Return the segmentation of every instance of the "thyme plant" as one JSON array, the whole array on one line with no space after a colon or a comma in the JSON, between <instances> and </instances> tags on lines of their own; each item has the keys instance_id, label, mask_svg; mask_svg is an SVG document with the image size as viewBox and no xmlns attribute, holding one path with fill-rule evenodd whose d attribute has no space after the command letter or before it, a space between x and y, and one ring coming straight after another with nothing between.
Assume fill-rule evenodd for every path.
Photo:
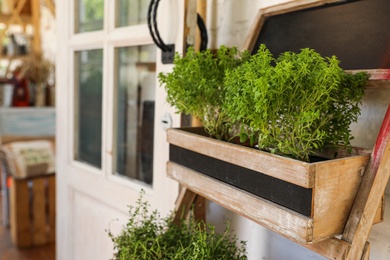
<instances>
[{"instance_id":1,"label":"thyme plant","mask_svg":"<svg viewBox=\"0 0 390 260\"><path fill-rule=\"evenodd\" d=\"M250 56L248 51L241 52L235 47L229 48L222 45L215 53L208 49L202 52L196 52L191 46L183 58L177 52L174 59L174 67L172 72L168 73L161 73L158 75L160 84L165 86L167 94L167 102L176 108L178 113L185 113L199 118L202 122L206 131L212 136L218 139L228 140L231 129L230 119L221 108L224 101L225 89L224 85L225 71L237 67L244 61L248 60Z\"/></svg>"},{"instance_id":2,"label":"thyme plant","mask_svg":"<svg viewBox=\"0 0 390 260\"><path fill-rule=\"evenodd\" d=\"M265 45L261 45L257 53L251 57L249 61L236 68L227 71L225 79L226 97L223 108L234 123L239 123L241 127L240 137L243 142L249 138L251 145L257 144L260 149L306 161L309 161L309 156L325 146L330 145L337 148L341 146L350 146L351 134L349 126L352 122L356 122L360 111L359 105L364 93L364 86L368 79L367 73L348 74L339 67L339 60L334 56L324 58L318 53L311 49L302 49L301 53L286 52L275 59Z\"/></svg>"},{"instance_id":3,"label":"thyme plant","mask_svg":"<svg viewBox=\"0 0 390 260\"><path fill-rule=\"evenodd\" d=\"M149 212L149 204L142 199L142 192L136 204L136 206L129 206L129 219L119 235L108 233L114 244L115 255L115 259L120 260L180 260L184 259L189 260L212 260L216 259L227 260L242 260L247 259L246 254L245 242L241 241L239 244L235 235L232 235L228 224L223 234L216 234L214 226L200 222L196 222L191 216L188 221L183 219L179 226L173 223L173 216L162 218L157 211Z\"/></svg>"}]
</instances>

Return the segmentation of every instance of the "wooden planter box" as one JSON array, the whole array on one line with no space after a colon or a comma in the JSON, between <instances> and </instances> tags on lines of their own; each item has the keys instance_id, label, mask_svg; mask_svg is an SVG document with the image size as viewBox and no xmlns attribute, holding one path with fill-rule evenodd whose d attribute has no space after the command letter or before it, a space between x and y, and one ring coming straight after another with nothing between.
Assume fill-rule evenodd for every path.
<instances>
[{"instance_id":1,"label":"wooden planter box","mask_svg":"<svg viewBox=\"0 0 390 260\"><path fill-rule=\"evenodd\" d=\"M167 135L170 146L170 160L167 164L167 175L193 191L225 207L297 242L305 244L318 242L342 233L366 166L370 158L370 153L366 150L355 148L353 154L345 157L313 163L308 163L272 154L255 149L221 141L210 138L205 135L202 128L188 128L186 129L168 129ZM382 206L377 212L376 223L382 219Z\"/></svg>"}]
</instances>

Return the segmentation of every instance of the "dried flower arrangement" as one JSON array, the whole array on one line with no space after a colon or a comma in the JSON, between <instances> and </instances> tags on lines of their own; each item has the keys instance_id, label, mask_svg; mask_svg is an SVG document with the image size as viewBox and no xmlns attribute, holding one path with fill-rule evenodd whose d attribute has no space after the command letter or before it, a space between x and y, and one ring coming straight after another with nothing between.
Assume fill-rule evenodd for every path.
<instances>
[{"instance_id":1,"label":"dried flower arrangement","mask_svg":"<svg viewBox=\"0 0 390 260\"><path fill-rule=\"evenodd\" d=\"M54 67L53 63L46 59L42 56L42 53L37 53L33 52L25 58L21 66L21 72L20 77L24 77L33 83L38 84L46 83L49 76Z\"/></svg>"}]
</instances>

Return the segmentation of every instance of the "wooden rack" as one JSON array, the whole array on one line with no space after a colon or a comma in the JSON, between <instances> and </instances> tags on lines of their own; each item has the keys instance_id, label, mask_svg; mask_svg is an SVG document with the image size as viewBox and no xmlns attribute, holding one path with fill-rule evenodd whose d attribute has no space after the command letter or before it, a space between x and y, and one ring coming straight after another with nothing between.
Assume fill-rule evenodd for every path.
<instances>
[{"instance_id":1,"label":"wooden rack","mask_svg":"<svg viewBox=\"0 0 390 260\"><path fill-rule=\"evenodd\" d=\"M316 243L310 244L301 244L305 247L329 259L346 259L353 260L360 259L365 260L369 259L370 251L370 245L367 240L376 216L378 209L383 201L383 195L390 176L390 104L383 121L382 126L369 162L367 166L347 222L341 237L332 237ZM176 208L175 223L180 223L180 219L184 217L189 213L190 209L194 208L196 219L205 220L205 198L217 203L249 219L253 219L253 212L244 212L234 205L226 194L236 193L237 196L245 196L248 200L248 204L253 203L251 209L255 209L257 205L263 205L257 203L254 197L230 185L205 177L199 177L195 175L191 175L191 170L185 178L192 180L187 182L179 182L182 188L176 203ZM299 0L298 1L290 2L269 8L265 11L260 13L256 19L261 19L261 15L265 12L270 13L283 13L286 7L296 10L320 5L335 2L339 0L315 0L311 1ZM196 12L196 6L192 2L197 0L186 0L184 42L188 36L193 37L193 30L189 30L196 25L185 22L190 21L186 17L191 16L191 13ZM370 87L382 86L383 72L387 75L388 71L379 70L374 72L374 84L370 83ZM251 33L257 33L260 29L261 23L253 28ZM251 46L254 42L246 41L244 45ZM169 172L170 163L168 162L167 167ZM192 187L191 183L198 183Z\"/></svg>"},{"instance_id":2,"label":"wooden rack","mask_svg":"<svg viewBox=\"0 0 390 260\"><path fill-rule=\"evenodd\" d=\"M367 240L384 193L390 174L390 106L389 106L368 165L367 166L359 189L341 238L333 237L314 244L301 244L305 247L329 259L348 259L352 260L361 259L369 259L370 245ZM242 191L234 187L212 179L207 177L192 175L189 170L188 175L182 179L192 180L187 182L178 182L184 187L179 195L176 206L176 214L174 222L179 224L181 218L186 216L191 208L195 209L195 218L205 220L204 198L211 200L249 219L253 219L253 214L256 214L256 207L262 205L260 197L258 200ZM237 205L232 204L229 194L234 194L238 196L245 196L253 211L242 212ZM168 171L172 172L169 168L171 163L168 163ZM275 216L275 218L283 218L283 216ZM181 178L172 176L177 180Z\"/></svg>"}]
</instances>

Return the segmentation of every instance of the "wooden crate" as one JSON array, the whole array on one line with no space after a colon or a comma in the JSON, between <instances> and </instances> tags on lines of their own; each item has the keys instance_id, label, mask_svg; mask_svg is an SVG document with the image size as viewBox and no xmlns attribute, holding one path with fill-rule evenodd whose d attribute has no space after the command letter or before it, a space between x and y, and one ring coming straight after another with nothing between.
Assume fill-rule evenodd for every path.
<instances>
[{"instance_id":1,"label":"wooden crate","mask_svg":"<svg viewBox=\"0 0 390 260\"><path fill-rule=\"evenodd\" d=\"M170 160L167 165L167 174L184 186L198 194L218 203L225 207L297 242L304 244L315 243L342 233L362 178L363 173L370 156L367 151L356 149L356 154L336 159L312 163L308 163L275 155L239 145L220 141L202 135L197 127L187 129L169 129L167 134L170 145ZM377 213L376 222L381 221L383 214L382 204Z\"/></svg>"},{"instance_id":2,"label":"wooden crate","mask_svg":"<svg viewBox=\"0 0 390 260\"><path fill-rule=\"evenodd\" d=\"M18 179L12 178L12 181L10 189L10 220L11 238L14 244L18 247L26 247L43 245L55 241L55 175L47 175L31 178L33 179Z\"/></svg>"}]
</instances>

